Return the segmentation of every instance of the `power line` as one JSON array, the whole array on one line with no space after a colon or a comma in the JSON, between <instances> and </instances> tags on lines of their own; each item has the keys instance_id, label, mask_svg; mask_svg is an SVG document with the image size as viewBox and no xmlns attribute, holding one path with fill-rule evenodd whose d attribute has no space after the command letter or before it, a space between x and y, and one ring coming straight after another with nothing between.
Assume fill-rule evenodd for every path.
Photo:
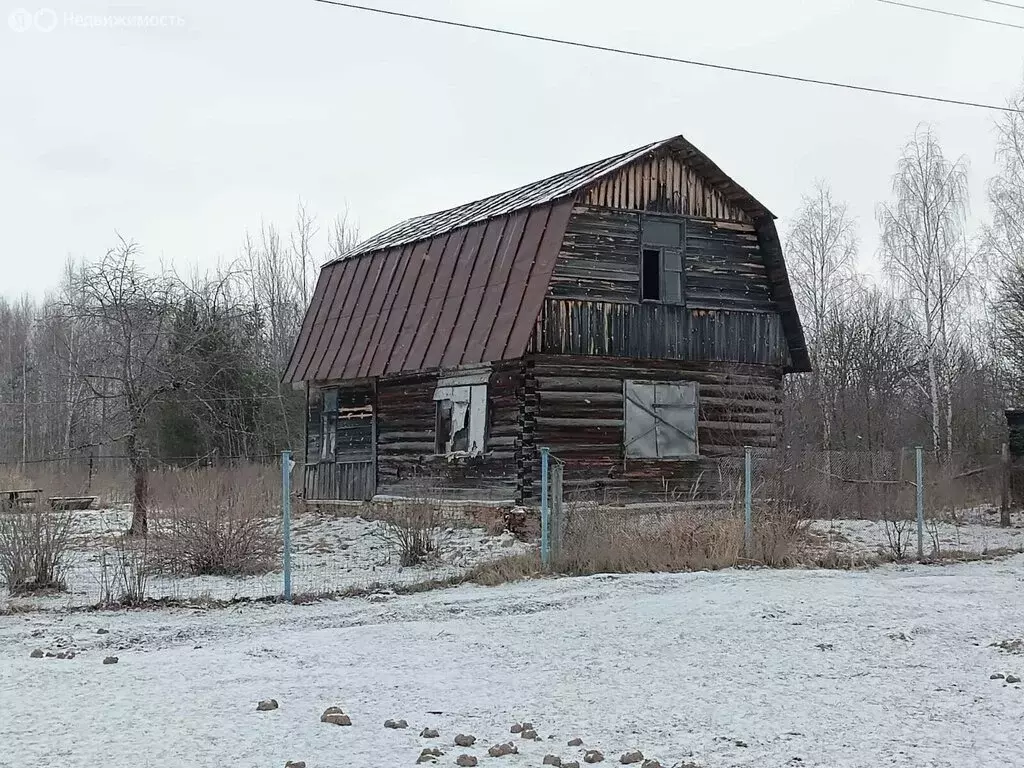
<instances>
[{"instance_id":1,"label":"power line","mask_svg":"<svg viewBox=\"0 0 1024 768\"><path fill-rule=\"evenodd\" d=\"M984 0L984 2L987 2L993 5L1001 6L1020 10L1024 10L1024 5L1020 5L999 0Z\"/></svg>"},{"instance_id":2,"label":"power line","mask_svg":"<svg viewBox=\"0 0 1024 768\"><path fill-rule=\"evenodd\" d=\"M944 16L973 21L999 26L1024 30L1024 25L1015 24L1007 22L964 14L923 6L897 1L899 0L877 0L881 3ZM1018 7L1024 9L1024 6L1013 6Z\"/></svg>"},{"instance_id":3,"label":"power line","mask_svg":"<svg viewBox=\"0 0 1024 768\"><path fill-rule=\"evenodd\" d=\"M682 58L540 35L422 15L407 13L360 5L339 0L313 0L318 3L381 15L518 38L640 58L781 80L890 96L1004 112L1024 112L1013 108L990 104L854 84L753 69Z\"/></svg>"},{"instance_id":4,"label":"power line","mask_svg":"<svg viewBox=\"0 0 1024 768\"><path fill-rule=\"evenodd\" d=\"M281 400L285 397L284 392L279 394L222 396L214 397L197 397L193 399L202 402L241 402L258 401ZM68 405L70 401L62 400L51 401L33 400L25 401L0 401L0 406L20 407L25 406ZM88 397L82 403L94 403L109 399L115 399L112 397ZM162 399L157 402L175 402L172 400Z\"/></svg>"}]
</instances>

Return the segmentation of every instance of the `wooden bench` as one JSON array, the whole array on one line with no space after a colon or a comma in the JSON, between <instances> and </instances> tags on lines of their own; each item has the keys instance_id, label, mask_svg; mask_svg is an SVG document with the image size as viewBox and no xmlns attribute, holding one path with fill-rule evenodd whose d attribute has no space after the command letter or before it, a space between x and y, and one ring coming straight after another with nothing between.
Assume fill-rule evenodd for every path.
<instances>
[{"instance_id":1,"label":"wooden bench","mask_svg":"<svg viewBox=\"0 0 1024 768\"><path fill-rule=\"evenodd\" d=\"M12 506L22 506L39 503L42 495L42 489L11 489L9 490L0 490L0 501L5 501Z\"/></svg>"},{"instance_id":2,"label":"wooden bench","mask_svg":"<svg viewBox=\"0 0 1024 768\"><path fill-rule=\"evenodd\" d=\"M99 497L93 496L83 496L79 497L51 497L47 500L51 508L56 511L80 511L89 509L97 499Z\"/></svg>"}]
</instances>

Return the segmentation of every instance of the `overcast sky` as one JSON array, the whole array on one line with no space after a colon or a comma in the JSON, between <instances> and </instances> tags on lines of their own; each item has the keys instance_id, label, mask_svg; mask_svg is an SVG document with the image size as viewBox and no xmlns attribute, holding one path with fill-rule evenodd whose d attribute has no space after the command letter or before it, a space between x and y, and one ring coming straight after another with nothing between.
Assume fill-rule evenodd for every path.
<instances>
[{"instance_id":1,"label":"overcast sky","mask_svg":"<svg viewBox=\"0 0 1024 768\"><path fill-rule=\"evenodd\" d=\"M0 0L0 294L42 293L54 285L68 256L96 258L115 242L115 231L142 244L147 262L205 266L237 256L244 232L268 220L286 227L300 197L324 224L347 207L366 236L406 217L465 202L667 136L682 133L779 216L782 226L817 177L827 179L860 221L866 263L875 255L874 205L887 196L899 148L922 120L936 125L948 156L970 156L974 220L985 217L984 185L993 168L993 112L842 91L579 50L372 15L302 0L172 0L113 5L65 0ZM629 0L366 0L366 4L682 57L1002 104L1024 77L1024 31L935 16L866 0ZM976 0L919 0L922 4L1024 24L1024 12ZM107 14L165 16L159 27L101 28L89 17Z\"/></svg>"}]
</instances>

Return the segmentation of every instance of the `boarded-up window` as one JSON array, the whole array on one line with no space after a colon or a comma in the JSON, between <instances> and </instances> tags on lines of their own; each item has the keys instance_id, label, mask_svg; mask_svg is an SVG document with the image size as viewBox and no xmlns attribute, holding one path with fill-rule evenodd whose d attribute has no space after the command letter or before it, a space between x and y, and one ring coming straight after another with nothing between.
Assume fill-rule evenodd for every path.
<instances>
[{"instance_id":1,"label":"boarded-up window","mask_svg":"<svg viewBox=\"0 0 1024 768\"><path fill-rule=\"evenodd\" d=\"M440 378L434 396L436 404L436 453L444 455L461 454L476 455L484 451L487 419L487 383L490 369L474 369L457 372Z\"/></svg>"},{"instance_id":2,"label":"boarded-up window","mask_svg":"<svg viewBox=\"0 0 1024 768\"><path fill-rule=\"evenodd\" d=\"M685 220L645 215L642 220L641 275L641 300L681 305L685 303L684 280Z\"/></svg>"},{"instance_id":3,"label":"boarded-up window","mask_svg":"<svg viewBox=\"0 0 1024 768\"><path fill-rule=\"evenodd\" d=\"M697 424L698 417L697 384L692 382L655 382L626 380L624 384L625 454L627 458L684 458L698 455Z\"/></svg>"}]
</instances>

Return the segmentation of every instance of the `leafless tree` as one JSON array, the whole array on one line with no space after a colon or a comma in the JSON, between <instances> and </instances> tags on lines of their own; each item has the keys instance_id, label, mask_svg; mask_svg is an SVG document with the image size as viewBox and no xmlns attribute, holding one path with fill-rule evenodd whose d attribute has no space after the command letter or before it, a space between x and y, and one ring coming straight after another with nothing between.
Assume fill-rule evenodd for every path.
<instances>
[{"instance_id":1,"label":"leafless tree","mask_svg":"<svg viewBox=\"0 0 1024 768\"><path fill-rule=\"evenodd\" d=\"M1024 87L1014 95L1009 104L1015 111L1006 112L997 124L997 140L996 149L997 173L989 182L987 193L993 222L985 229L982 245L983 254L988 258L996 276L995 321L998 351L1005 362L1005 372L1017 394L1024 388L1024 361L1024 114Z\"/></svg>"},{"instance_id":2,"label":"leafless tree","mask_svg":"<svg viewBox=\"0 0 1024 768\"><path fill-rule=\"evenodd\" d=\"M834 200L831 190L823 181L818 181L812 193L804 196L787 236L788 265L810 349L812 368L810 377L813 394L820 406L823 442L826 452L831 449L833 422L838 392L843 338L837 334L828 332L842 322L844 308L862 283L856 268L858 238L855 224L848 212L846 204Z\"/></svg>"},{"instance_id":3,"label":"leafless tree","mask_svg":"<svg viewBox=\"0 0 1024 768\"><path fill-rule=\"evenodd\" d=\"M968 195L967 164L964 157L952 162L945 158L936 135L929 126L921 126L904 148L893 181L894 202L880 205L878 215L881 231L881 248L885 269L914 312L927 370L927 397L929 401L933 449L951 454L953 448L953 409L948 364L956 340L952 321L963 307L972 271L972 259L965 236Z\"/></svg>"}]
</instances>

